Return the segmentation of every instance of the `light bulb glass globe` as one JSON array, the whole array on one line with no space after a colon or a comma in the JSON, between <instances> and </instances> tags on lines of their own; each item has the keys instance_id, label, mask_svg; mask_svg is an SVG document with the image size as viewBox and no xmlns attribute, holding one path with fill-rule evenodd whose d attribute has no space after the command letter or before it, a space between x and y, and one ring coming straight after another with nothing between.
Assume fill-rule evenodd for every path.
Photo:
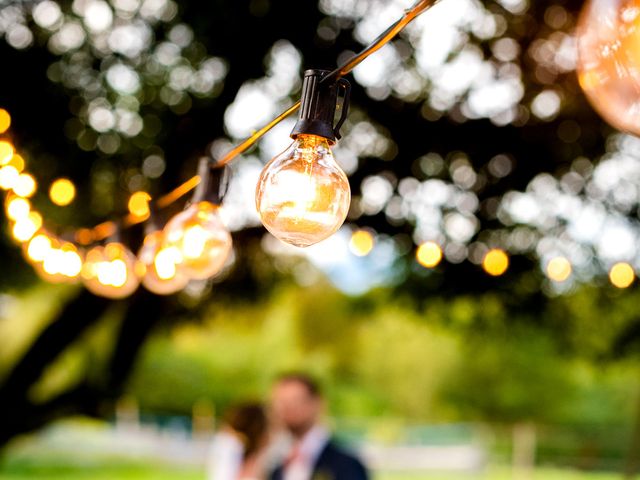
<instances>
[{"instance_id":1,"label":"light bulb glass globe","mask_svg":"<svg viewBox=\"0 0 640 480\"><path fill-rule=\"evenodd\" d=\"M194 279L207 279L219 273L223 268L231 252L232 246L232 239L230 234L219 215L219 206L206 201L202 201L192 205L171 219L165 227L164 232L166 248L175 248L182 258L178 268L182 274Z\"/></svg>"},{"instance_id":2,"label":"light bulb glass globe","mask_svg":"<svg viewBox=\"0 0 640 480\"><path fill-rule=\"evenodd\" d=\"M577 68L580 85L593 106L606 121L618 129L640 135L640 0L589 0L584 4L580 17L577 30L578 56Z\"/></svg>"},{"instance_id":3,"label":"light bulb glass globe","mask_svg":"<svg viewBox=\"0 0 640 480\"><path fill-rule=\"evenodd\" d=\"M268 163L262 172L256 190L256 206L262 221L267 230L281 240L299 247L306 247L324 240L337 231L344 222L349 209L351 196L349 183L346 175L336 162L326 139L312 135L299 135L291 146Z\"/></svg>"},{"instance_id":4,"label":"light bulb glass globe","mask_svg":"<svg viewBox=\"0 0 640 480\"><path fill-rule=\"evenodd\" d=\"M130 295L138 288L139 280L137 273L137 259L124 245L118 242L111 242L104 246L96 246L87 252L82 270L82 276L86 288L96 295L116 299L126 297Z\"/></svg>"},{"instance_id":5,"label":"light bulb glass globe","mask_svg":"<svg viewBox=\"0 0 640 480\"><path fill-rule=\"evenodd\" d=\"M145 288L153 293L161 295L168 295L183 289L187 284L189 279L182 271L179 267L182 260L182 255L176 246L169 246L165 244L163 235L161 231L156 231L146 236L143 244L138 254L138 259L144 267L145 272L142 278L142 283Z\"/></svg>"}]
</instances>

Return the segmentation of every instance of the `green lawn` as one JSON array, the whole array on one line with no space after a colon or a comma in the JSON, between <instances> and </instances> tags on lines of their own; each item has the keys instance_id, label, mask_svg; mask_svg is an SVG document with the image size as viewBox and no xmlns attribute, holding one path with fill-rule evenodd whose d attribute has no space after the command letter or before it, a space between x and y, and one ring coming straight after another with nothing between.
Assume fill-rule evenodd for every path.
<instances>
[{"instance_id":1,"label":"green lawn","mask_svg":"<svg viewBox=\"0 0 640 480\"><path fill-rule=\"evenodd\" d=\"M204 480L204 474L199 470L171 467L117 464L111 464L99 465L93 464L85 466L77 465L62 465L50 466L26 465L12 465L0 471L0 480L22 480L26 479L39 480ZM491 468L482 475L422 474L390 474L380 473L375 476L375 480L512 480L513 476L509 468ZM612 480L621 478L620 475L603 473L589 473L572 470L537 469L532 480Z\"/></svg>"}]
</instances>

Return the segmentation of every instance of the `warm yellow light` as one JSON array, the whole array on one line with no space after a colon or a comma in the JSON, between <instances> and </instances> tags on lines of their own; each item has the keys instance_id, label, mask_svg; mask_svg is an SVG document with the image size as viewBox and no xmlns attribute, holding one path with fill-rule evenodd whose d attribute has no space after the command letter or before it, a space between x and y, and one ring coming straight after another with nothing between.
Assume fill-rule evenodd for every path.
<instances>
[{"instance_id":1,"label":"warm yellow light","mask_svg":"<svg viewBox=\"0 0 640 480\"><path fill-rule=\"evenodd\" d=\"M128 208L132 215L141 219L147 218L150 214L150 210L149 203L152 197L146 192L139 191L132 194L129 200L128 204Z\"/></svg>"},{"instance_id":2,"label":"warm yellow light","mask_svg":"<svg viewBox=\"0 0 640 480\"><path fill-rule=\"evenodd\" d=\"M605 120L618 129L640 136L640 125L637 112L640 99L640 18L637 13L640 6L640 0L589 0L584 2L576 30L578 53L576 67L580 86L595 109Z\"/></svg>"},{"instance_id":3,"label":"warm yellow light","mask_svg":"<svg viewBox=\"0 0 640 480\"><path fill-rule=\"evenodd\" d=\"M32 211L25 217L18 220L14 225L12 230L12 234L15 239L21 242L26 242L42 227L42 218L40 214L34 211Z\"/></svg>"},{"instance_id":4,"label":"warm yellow light","mask_svg":"<svg viewBox=\"0 0 640 480\"><path fill-rule=\"evenodd\" d=\"M24 158L20 155L19 154L15 154L4 164L7 166L11 166L15 168L18 172L19 173L23 171L25 167L25 162Z\"/></svg>"},{"instance_id":5,"label":"warm yellow light","mask_svg":"<svg viewBox=\"0 0 640 480\"><path fill-rule=\"evenodd\" d=\"M52 245L52 241L47 235L43 234L38 234L33 237L29 242L27 249L27 255L32 261L37 262L41 262L44 260L51 249Z\"/></svg>"},{"instance_id":6,"label":"warm yellow light","mask_svg":"<svg viewBox=\"0 0 640 480\"><path fill-rule=\"evenodd\" d=\"M205 251L207 239L207 232L201 225L197 224L189 227L185 230L184 236L182 241L183 243L183 247L184 257L190 260L196 259L203 255Z\"/></svg>"},{"instance_id":7,"label":"warm yellow light","mask_svg":"<svg viewBox=\"0 0 640 480\"><path fill-rule=\"evenodd\" d=\"M35 180L33 176L27 173L23 173L18 176L12 188L15 194L24 197L31 197L36 191L37 185Z\"/></svg>"},{"instance_id":8,"label":"warm yellow light","mask_svg":"<svg viewBox=\"0 0 640 480\"><path fill-rule=\"evenodd\" d=\"M87 253L82 269L82 276L86 287L94 294L110 298L123 298L134 292L139 284L136 267L137 259L124 245L118 242L112 242L103 247L101 246L94 247Z\"/></svg>"},{"instance_id":9,"label":"warm yellow light","mask_svg":"<svg viewBox=\"0 0 640 480\"><path fill-rule=\"evenodd\" d=\"M609 273L609 277L612 284L616 287L622 289L627 288L634 282L635 278L635 273L633 268L627 263L621 262L621 263L614 264Z\"/></svg>"},{"instance_id":10,"label":"warm yellow light","mask_svg":"<svg viewBox=\"0 0 640 480\"><path fill-rule=\"evenodd\" d=\"M187 285L189 278L180 270L179 265L183 259L180 250L174 246L167 246L164 241L164 237L161 231L157 231L146 236L143 245L138 254L138 258L141 264L145 267L142 282L145 288L154 293L161 295L166 295L174 293L184 288Z\"/></svg>"},{"instance_id":11,"label":"warm yellow light","mask_svg":"<svg viewBox=\"0 0 640 480\"><path fill-rule=\"evenodd\" d=\"M9 128L11 124L11 117L9 113L4 109L0 109L0 134L5 133Z\"/></svg>"},{"instance_id":12,"label":"warm yellow light","mask_svg":"<svg viewBox=\"0 0 640 480\"><path fill-rule=\"evenodd\" d=\"M18 179L20 174L18 170L14 166L10 165L6 165L0 169L0 188L7 190L13 188L16 183Z\"/></svg>"},{"instance_id":13,"label":"warm yellow light","mask_svg":"<svg viewBox=\"0 0 640 480\"><path fill-rule=\"evenodd\" d=\"M6 165L10 161L14 154L14 149L13 145L9 142L5 141L0 141L0 165Z\"/></svg>"},{"instance_id":14,"label":"warm yellow light","mask_svg":"<svg viewBox=\"0 0 640 480\"><path fill-rule=\"evenodd\" d=\"M417 261L423 266L427 268L433 268L441 262L442 258L442 250L440 246L434 242L429 241L422 244L418 247L416 254Z\"/></svg>"},{"instance_id":15,"label":"warm yellow light","mask_svg":"<svg viewBox=\"0 0 640 480\"><path fill-rule=\"evenodd\" d=\"M31 206L29 200L19 197L13 197L8 200L6 207L7 216L11 219L15 221L27 217L31 210Z\"/></svg>"},{"instance_id":16,"label":"warm yellow light","mask_svg":"<svg viewBox=\"0 0 640 480\"><path fill-rule=\"evenodd\" d=\"M483 268L489 275L496 276L500 276L505 273L509 266L509 258L507 254L503 250L499 249L491 249L485 256L483 260Z\"/></svg>"},{"instance_id":17,"label":"warm yellow light","mask_svg":"<svg viewBox=\"0 0 640 480\"><path fill-rule=\"evenodd\" d=\"M49 190L49 197L53 203L59 206L65 206L70 204L74 200L76 193L76 188L72 181L66 178L59 178L52 183Z\"/></svg>"},{"instance_id":18,"label":"warm yellow light","mask_svg":"<svg viewBox=\"0 0 640 480\"><path fill-rule=\"evenodd\" d=\"M368 255L372 250L374 246L374 237L369 231L365 230L356 230L352 235L350 240L349 247L351 251L354 255L362 257Z\"/></svg>"},{"instance_id":19,"label":"warm yellow light","mask_svg":"<svg viewBox=\"0 0 640 480\"><path fill-rule=\"evenodd\" d=\"M164 237L166 241L166 247L174 247L182 259L179 265L179 270L188 277L196 279L204 279L209 278L220 272L224 266L232 248L232 241L231 236L219 216L219 207L208 202L204 201L196 203L174 217L166 226L164 230Z\"/></svg>"},{"instance_id":20,"label":"warm yellow light","mask_svg":"<svg viewBox=\"0 0 640 480\"><path fill-rule=\"evenodd\" d=\"M275 236L281 240L299 247L309 246L325 239L337 231L343 223L349 210L350 200L350 189L347 177L335 161L326 139L311 135L299 135L295 141L289 148L269 162L262 172L256 190L256 206L265 227Z\"/></svg>"},{"instance_id":21,"label":"warm yellow light","mask_svg":"<svg viewBox=\"0 0 640 480\"><path fill-rule=\"evenodd\" d=\"M572 272L572 267L570 262L564 257L556 257L551 260L547 265L546 271L549 278L554 281L559 282L563 282L569 278Z\"/></svg>"},{"instance_id":22,"label":"warm yellow light","mask_svg":"<svg viewBox=\"0 0 640 480\"><path fill-rule=\"evenodd\" d=\"M169 280L173 278L177 275L177 266L182 261L182 257L178 249L174 247L165 247L158 251L154 259L154 266L158 276L162 280Z\"/></svg>"}]
</instances>

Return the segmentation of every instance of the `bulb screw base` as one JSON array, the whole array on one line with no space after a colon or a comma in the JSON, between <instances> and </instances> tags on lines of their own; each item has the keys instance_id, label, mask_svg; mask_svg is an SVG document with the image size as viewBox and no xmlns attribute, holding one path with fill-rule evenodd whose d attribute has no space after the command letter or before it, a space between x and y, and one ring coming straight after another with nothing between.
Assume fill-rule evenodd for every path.
<instances>
[{"instance_id":1,"label":"bulb screw base","mask_svg":"<svg viewBox=\"0 0 640 480\"><path fill-rule=\"evenodd\" d=\"M323 78L329 74L328 70L313 69L305 71L302 90L300 116L291 133L291 137L295 139L299 135L315 135L325 138L332 143L341 138L340 129L345 120L348 113L350 90L350 84L346 79L330 82L322 82ZM337 107L338 95L340 88L344 88L341 117L334 127L334 118Z\"/></svg>"}]
</instances>

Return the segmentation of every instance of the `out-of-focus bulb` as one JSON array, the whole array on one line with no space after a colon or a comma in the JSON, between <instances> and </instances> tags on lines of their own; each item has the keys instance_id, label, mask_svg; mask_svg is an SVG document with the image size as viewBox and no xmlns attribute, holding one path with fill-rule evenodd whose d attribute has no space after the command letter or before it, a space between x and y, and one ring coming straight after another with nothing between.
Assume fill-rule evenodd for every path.
<instances>
[{"instance_id":1,"label":"out-of-focus bulb","mask_svg":"<svg viewBox=\"0 0 640 480\"><path fill-rule=\"evenodd\" d=\"M5 206L7 215L10 219L16 221L23 218L27 217L31 210L31 205L29 200L19 197L11 196L7 198L6 206Z\"/></svg>"},{"instance_id":2,"label":"out-of-focus bulb","mask_svg":"<svg viewBox=\"0 0 640 480\"><path fill-rule=\"evenodd\" d=\"M221 219L219 215L219 207L207 201L202 201L192 205L169 221L165 227L164 234L166 244L165 248L175 248L181 258L179 269L184 275L194 279L207 279L220 272L228 259L232 246L232 238ZM168 254L173 255L177 258L178 254Z\"/></svg>"},{"instance_id":3,"label":"out-of-focus bulb","mask_svg":"<svg viewBox=\"0 0 640 480\"><path fill-rule=\"evenodd\" d=\"M161 295L166 295L174 293L184 288L187 284L189 280L188 276L183 273L179 266L182 261L182 254L176 246L170 246L165 244L163 235L161 231L157 231L146 236L143 245L138 254L138 259L145 268L145 272L142 278L142 283L145 288L154 293Z\"/></svg>"},{"instance_id":4,"label":"out-of-focus bulb","mask_svg":"<svg viewBox=\"0 0 640 480\"><path fill-rule=\"evenodd\" d=\"M44 261L47 255L52 248L52 242L51 238L47 235L43 233L40 233L36 235L28 242L26 250L27 257L33 262L40 262Z\"/></svg>"},{"instance_id":5,"label":"out-of-focus bulb","mask_svg":"<svg viewBox=\"0 0 640 480\"><path fill-rule=\"evenodd\" d=\"M42 226L42 216L37 212L31 211L28 215L17 220L12 229L12 234L15 239L20 242L25 242L31 239L35 234Z\"/></svg>"},{"instance_id":6,"label":"out-of-focus bulb","mask_svg":"<svg viewBox=\"0 0 640 480\"><path fill-rule=\"evenodd\" d=\"M272 234L281 240L299 247L306 247L324 240L337 231L344 222L349 209L351 195L348 179L335 160L326 139L315 135L299 135L289 148L269 162L262 172L256 189L256 205L263 224Z\"/></svg>"},{"instance_id":7,"label":"out-of-focus bulb","mask_svg":"<svg viewBox=\"0 0 640 480\"><path fill-rule=\"evenodd\" d=\"M577 30L578 50L577 70L580 84L591 103L598 112L607 122L619 129L640 135L640 0L590 0L584 3Z\"/></svg>"},{"instance_id":8,"label":"out-of-focus bulb","mask_svg":"<svg viewBox=\"0 0 640 480\"><path fill-rule=\"evenodd\" d=\"M103 247L101 246L94 247L87 253L82 271L85 286L88 290L97 295L109 298L123 298L133 293L139 285L136 266L137 261L135 256L122 244L118 242L112 242Z\"/></svg>"}]
</instances>

